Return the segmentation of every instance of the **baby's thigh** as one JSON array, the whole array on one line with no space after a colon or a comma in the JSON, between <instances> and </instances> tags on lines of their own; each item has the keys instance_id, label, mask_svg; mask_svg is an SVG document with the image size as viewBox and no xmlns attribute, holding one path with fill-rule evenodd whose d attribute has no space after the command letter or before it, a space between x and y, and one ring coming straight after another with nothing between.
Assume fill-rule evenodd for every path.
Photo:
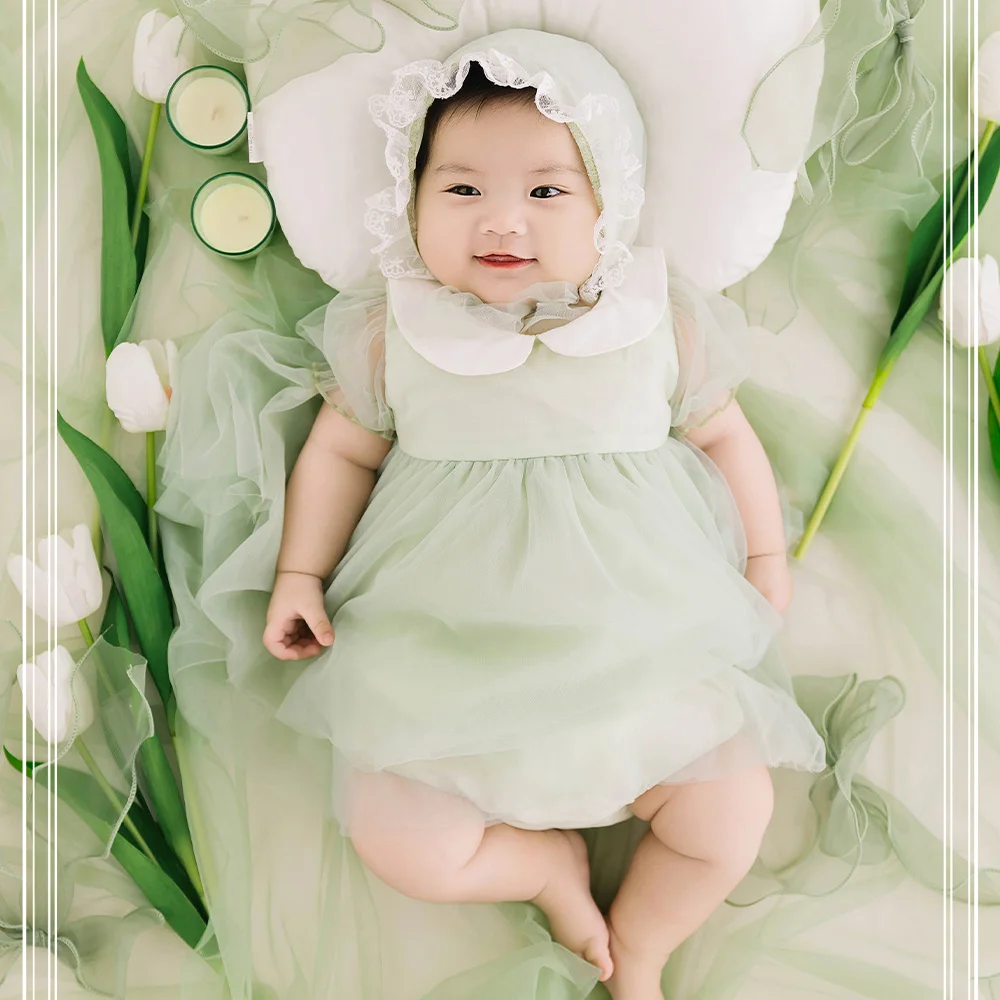
<instances>
[{"instance_id":1,"label":"baby's thigh","mask_svg":"<svg viewBox=\"0 0 1000 1000\"><path fill-rule=\"evenodd\" d=\"M467 800L388 772L371 773L356 771L351 774L348 786L346 827L356 851L369 868L385 881L400 888L414 880L422 882L429 877L458 869L468 862L477 851L484 834L484 820L481 811Z\"/></svg>"},{"instance_id":2,"label":"baby's thigh","mask_svg":"<svg viewBox=\"0 0 1000 1000\"><path fill-rule=\"evenodd\" d=\"M632 808L636 815L651 822L651 828L658 839L677 853L728 867L748 869L755 859L773 811L774 794L772 781L767 767L753 766L719 780L656 786L635 801Z\"/></svg>"}]
</instances>

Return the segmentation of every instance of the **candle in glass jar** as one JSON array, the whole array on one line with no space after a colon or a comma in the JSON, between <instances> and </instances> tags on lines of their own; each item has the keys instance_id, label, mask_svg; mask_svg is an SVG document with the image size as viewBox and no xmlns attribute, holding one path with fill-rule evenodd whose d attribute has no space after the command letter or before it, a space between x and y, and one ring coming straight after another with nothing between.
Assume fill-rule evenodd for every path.
<instances>
[{"instance_id":1,"label":"candle in glass jar","mask_svg":"<svg viewBox=\"0 0 1000 1000\"><path fill-rule=\"evenodd\" d=\"M242 81L228 70L213 66L200 66L187 71L178 77L168 94L166 105L168 122L173 130L184 142L201 151L216 155L232 152L245 142L247 113L249 109L249 97Z\"/></svg>"},{"instance_id":2,"label":"candle in glass jar","mask_svg":"<svg viewBox=\"0 0 1000 1000\"><path fill-rule=\"evenodd\" d=\"M238 173L223 173L205 182L196 194L192 206L192 222L196 233L203 243L211 249L225 256L244 258L255 255L267 244L275 226L276 217L273 201L265 186L250 175Z\"/></svg>"}]
</instances>

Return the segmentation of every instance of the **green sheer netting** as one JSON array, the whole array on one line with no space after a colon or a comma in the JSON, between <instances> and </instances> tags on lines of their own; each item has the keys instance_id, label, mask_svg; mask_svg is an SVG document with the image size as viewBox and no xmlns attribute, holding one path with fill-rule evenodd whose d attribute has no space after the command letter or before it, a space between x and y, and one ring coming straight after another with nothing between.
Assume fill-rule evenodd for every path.
<instances>
[{"instance_id":1,"label":"green sheer netting","mask_svg":"<svg viewBox=\"0 0 1000 1000\"><path fill-rule=\"evenodd\" d=\"M138 935L164 925L164 919L111 857L112 841L120 835L138 855L162 849L162 842L148 842L135 824L136 814L150 815L137 783L136 759L141 745L153 732L153 715L144 693L147 680L144 658L110 645L101 638L80 656L76 671L92 694L96 721L81 731L80 710L76 701L67 739L54 750L30 729L22 733L20 713L12 710L11 688L6 688L0 716L0 741L15 758L24 753L29 764L30 779L2 782L4 810L20 813L21 803L14 800L15 793L24 795L24 849L5 838L0 852L0 978L19 963L24 946L52 950L83 990L96 996L125 997L130 957ZM209 933L198 948L208 958L216 953Z\"/></svg>"},{"instance_id":2,"label":"green sheer netting","mask_svg":"<svg viewBox=\"0 0 1000 1000\"><path fill-rule=\"evenodd\" d=\"M800 273L816 255L806 253L824 238L823 207L831 200L836 185L851 187L863 197L866 183L875 200L854 206L856 211L897 212L910 230L938 197L929 180L942 170L941 119L944 113L937 99L942 88L939 56L918 43L923 28L929 38L933 30L923 0L827 0L816 23L800 44L775 63L757 85L745 115L743 134L756 166L770 170L798 170L798 198L793 204L778 244L762 267L768 271L768 289L760 304L744 300L753 320L779 332L796 316L809 277ZM801 60L810 58L815 46L823 46L824 70L810 138L804 151L785 147L771 137L784 134L773 125L789 113L787 96ZM760 268L741 286L750 298L753 285L762 285ZM842 245L832 276L838 277L837 266L850 252ZM859 265L864 253L850 254ZM871 251L871 241L865 240L865 253Z\"/></svg>"},{"instance_id":3,"label":"green sheer netting","mask_svg":"<svg viewBox=\"0 0 1000 1000\"><path fill-rule=\"evenodd\" d=\"M920 47L915 44L916 22L926 0L826 0L819 17L802 42L774 64L757 85L745 115L743 134L756 165L764 169L782 171L799 169L799 191L805 200L828 198L834 187L838 165L858 166L883 153L900 173L924 174L924 160L932 134L938 89ZM782 135L773 125L787 110L790 82L798 71L797 63L819 44L824 48L824 70L812 132L805 151L806 160L818 153L814 172L799 166L802 150L781 147L772 137Z\"/></svg>"},{"instance_id":4,"label":"green sheer netting","mask_svg":"<svg viewBox=\"0 0 1000 1000\"><path fill-rule=\"evenodd\" d=\"M778 333L789 327L802 307L821 321L836 311L853 317L855 324L831 324L830 334L849 356L860 374L873 372L874 359L865 340L854 335L858 324L877 337L893 319L878 310L891 308L860 291L870 285L874 269L890 294L898 296L906 250L913 229L938 198L938 192L929 180L908 174L898 174L865 165L840 174L835 208L831 212L817 211L815 206L797 198L793 203L778 243L760 267L738 284L727 289L727 295L742 305L750 321Z\"/></svg>"},{"instance_id":5,"label":"green sheer netting","mask_svg":"<svg viewBox=\"0 0 1000 1000\"><path fill-rule=\"evenodd\" d=\"M816 830L811 851L800 861L780 870L771 870L761 859L730 899L733 904L750 906L771 894L784 891L814 896L830 894L843 887L860 866L880 864L895 856L910 876L926 887L968 904L976 892L980 906L1000 905L1000 869L971 870L968 861L954 851L945 858L935 837L893 796L863 779L859 772L880 729L904 708L904 689L896 678L860 681L856 675L833 678L800 677L795 680L795 695L824 739L829 754L828 770L811 788L809 798L815 813ZM947 881L942 878L942 861L946 861ZM975 876L978 886L970 884Z\"/></svg>"},{"instance_id":6,"label":"green sheer netting","mask_svg":"<svg viewBox=\"0 0 1000 1000\"><path fill-rule=\"evenodd\" d=\"M371 0L273 0L269 2L247 3L242 0L173 0L177 11L201 43L211 52L229 61L242 64L260 64L260 71L251 88L253 101L260 100L298 76L318 70L349 52L378 52L385 43L385 27L372 12ZM391 4L424 28L439 32L455 29L462 0L399 0Z\"/></svg>"}]
</instances>

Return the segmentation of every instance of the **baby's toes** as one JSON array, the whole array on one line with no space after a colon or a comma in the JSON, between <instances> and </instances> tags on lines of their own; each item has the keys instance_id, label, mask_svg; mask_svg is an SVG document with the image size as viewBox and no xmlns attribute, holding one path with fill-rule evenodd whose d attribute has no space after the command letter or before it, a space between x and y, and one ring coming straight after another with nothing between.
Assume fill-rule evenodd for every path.
<instances>
[{"instance_id":1,"label":"baby's toes","mask_svg":"<svg viewBox=\"0 0 1000 1000\"><path fill-rule=\"evenodd\" d=\"M604 936L593 939L586 944L583 949L583 957L601 970L599 981L604 982L610 978L614 970L613 960L611 956L609 936L605 934Z\"/></svg>"}]
</instances>

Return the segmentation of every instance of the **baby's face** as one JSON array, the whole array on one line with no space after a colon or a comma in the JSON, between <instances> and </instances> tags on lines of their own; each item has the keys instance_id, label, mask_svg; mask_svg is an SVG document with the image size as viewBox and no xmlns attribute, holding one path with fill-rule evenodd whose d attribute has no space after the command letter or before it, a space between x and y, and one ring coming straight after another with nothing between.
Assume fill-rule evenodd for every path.
<instances>
[{"instance_id":1,"label":"baby's face","mask_svg":"<svg viewBox=\"0 0 1000 1000\"><path fill-rule=\"evenodd\" d=\"M428 270L439 282L474 294L486 303L506 303L529 285L543 281L567 281L579 286L591 275L600 257L594 245L594 227L600 212L578 148L567 126L544 117L534 106L501 105L485 108L478 116L471 112L445 115L439 123L417 191L415 204L418 250Z\"/></svg>"}]
</instances>

